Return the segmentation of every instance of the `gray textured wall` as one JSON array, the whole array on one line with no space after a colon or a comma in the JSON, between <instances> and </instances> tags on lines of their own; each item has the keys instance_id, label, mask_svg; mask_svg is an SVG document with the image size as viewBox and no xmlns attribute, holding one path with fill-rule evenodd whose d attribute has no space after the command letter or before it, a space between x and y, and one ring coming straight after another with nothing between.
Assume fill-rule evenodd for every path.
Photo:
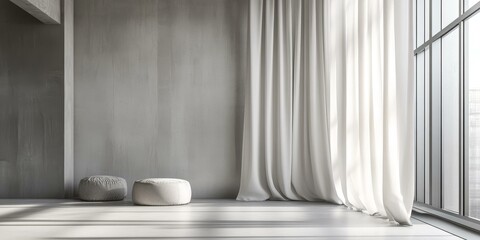
<instances>
[{"instance_id":1,"label":"gray textured wall","mask_svg":"<svg viewBox=\"0 0 480 240\"><path fill-rule=\"evenodd\" d=\"M74 185L74 22L73 24L74 16L74 0L64 0L63 3L64 44L64 181L65 197L69 198L73 197Z\"/></svg>"},{"instance_id":2,"label":"gray textured wall","mask_svg":"<svg viewBox=\"0 0 480 240\"><path fill-rule=\"evenodd\" d=\"M247 1L243 0L82 0L75 3L75 182L88 175L108 174L126 177L130 188L134 180L149 177L176 177L191 181L194 198L235 197L239 186L241 135L243 116L243 83L245 72Z\"/></svg>"},{"instance_id":3,"label":"gray textured wall","mask_svg":"<svg viewBox=\"0 0 480 240\"><path fill-rule=\"evenodd\" d=\"M0 0L0 198L46 198L63 197L64 178L63 165L63 87L63 25L45 25L32 16L15 5L8 0Z\"/></svg>"}]
</instances>

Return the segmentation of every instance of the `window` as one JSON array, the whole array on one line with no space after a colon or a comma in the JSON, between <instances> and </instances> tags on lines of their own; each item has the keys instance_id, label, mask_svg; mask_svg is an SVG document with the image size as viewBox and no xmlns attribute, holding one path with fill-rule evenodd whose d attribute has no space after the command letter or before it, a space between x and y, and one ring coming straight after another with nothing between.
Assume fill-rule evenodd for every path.
<instances>
[{"instance_id":1,"label":"window","mask_svg":"<svg viewBox=\"0 0 480 240\"><path fill-rule=\"evenodd\" d=\"M480 223L480 34L480 0L416 0L415 11L416 29L415 50L416 110L416 206L432 210L442 216L465 225L473 224L478 228Z\"/></svg>"}]
</instances>

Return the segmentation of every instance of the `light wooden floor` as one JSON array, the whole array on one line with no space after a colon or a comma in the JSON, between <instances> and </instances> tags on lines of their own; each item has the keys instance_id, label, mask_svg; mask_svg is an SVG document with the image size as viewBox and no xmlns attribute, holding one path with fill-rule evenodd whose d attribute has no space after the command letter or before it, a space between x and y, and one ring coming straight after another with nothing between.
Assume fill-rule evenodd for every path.
<instances>
[{"instance_id":1,"label":"light wooden floor","mask_svg":"<svg viewBox=\"0 0 480 240\"><path fill-rule=\"evenodd\" d=\"M0 200L0 239L167 239L315 239L460 239L441 230L414 219L412 228L396 226L383 219L352 211L342 206L319 203L295 202L241 202L230 200L197 200L186 206L152 207L134 206L128 201L108 203L88 203L76 201L54 200Z\"/></svg>"}]
</instances>

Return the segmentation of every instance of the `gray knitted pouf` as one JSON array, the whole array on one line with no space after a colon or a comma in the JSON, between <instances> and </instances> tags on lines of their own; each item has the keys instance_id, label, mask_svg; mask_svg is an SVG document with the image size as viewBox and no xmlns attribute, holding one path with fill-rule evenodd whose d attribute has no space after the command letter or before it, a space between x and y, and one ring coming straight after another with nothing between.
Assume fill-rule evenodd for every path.
<instances>
[{"instance_id":1,"label":"gray knitted pouf","mask_svg":"<svg viewBox=\"0 0 480 240\"><path fill-rule=\"evenodd\" d=\"M79 184L78 189L79 199L86 201L117 201L122 200L126 197L127 193L127 184L125 179L119 177L111 176L90 176L82 179Z\"/></svg>"}]
</instances>

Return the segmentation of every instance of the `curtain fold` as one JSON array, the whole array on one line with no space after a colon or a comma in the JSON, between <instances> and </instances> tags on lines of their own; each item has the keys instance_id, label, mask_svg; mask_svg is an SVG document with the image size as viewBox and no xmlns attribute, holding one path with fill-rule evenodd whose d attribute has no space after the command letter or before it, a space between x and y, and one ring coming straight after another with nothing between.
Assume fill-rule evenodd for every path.
<instances>
[{"instance_id":1,"label":"curtain fold","mask_svg":"<svg viewBox=\"0 0 480 240\"><path fill-rule=\"evenodd\" d=\"M354 209L387 217L402 224L409 224L413 200L414 179L413 156L413 63L410 1L378 0L359 1L355 0L251 0L249 7L249 79L246 85L241 184L237 199L249 201L269 200L323 200L335 203L342 203Z\"/></svg>"}]
</instances>

